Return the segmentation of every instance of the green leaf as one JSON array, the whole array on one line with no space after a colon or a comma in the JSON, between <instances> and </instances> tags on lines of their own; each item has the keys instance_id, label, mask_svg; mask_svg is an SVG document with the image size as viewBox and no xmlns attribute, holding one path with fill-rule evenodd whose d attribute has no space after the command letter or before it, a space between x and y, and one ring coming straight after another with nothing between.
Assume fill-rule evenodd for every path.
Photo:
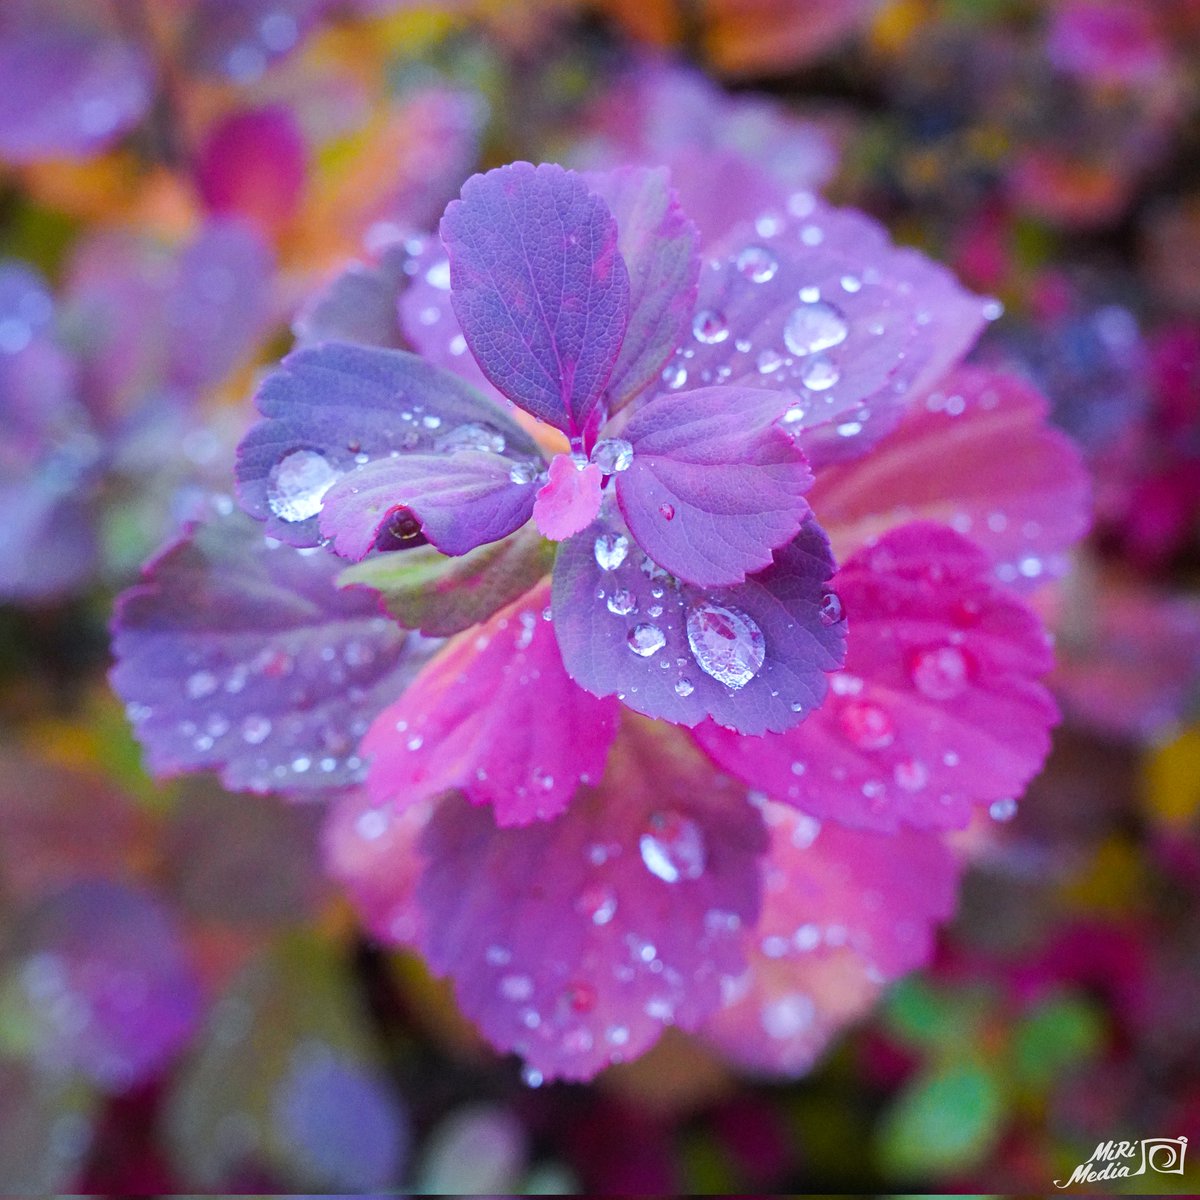
<instances>
[{"instance_id":1,"label":"green leaf","mask_svg":"<svg viewBox=\"0 0 1200 1200\"><path fill-rule=\"evenodd\" d=\"M876 1145L883 1170L898 1180L929 1179L970 1168L982 1161L1001 1135L1007 1102L996 1075L980 1060L969 1058L940 1064L918 1075L896 1098L877 1132Z\"/></svg>"},{"instance_id":2,"label":"green leaf","mask_svg":"<svg viewBox=\"0 0 1200 1200\"><path fill-rule=\"evenodd\" d=\"M1093 1057L1101 1047L1104 1036L1102 1020L1094 1005L1079 996L1059 995L1046 1000L1014 1030L1012 1066L1019 1084L1040 1092L1049 1089L1063 1073Z\"/></svg>"},{"instance_id":3,"label":"green leaf","mask_svg":"<svg viewBox=\"0 0 1200 1200\"><path fill-rule=\"evenodd\" d=\"M530 524L501 541L481 546L463 556L449 558L428 545L369 558L344 570L338 580L339 586L365 586L379 593L388 612L405 628L417 630L427 636L450 636L481 622L534 586L552 567L556 547L542 538Z\"/></svg>"},{"instance_id":4,"label":"green leaf","mask_svg":"<svg viewBox=\"0 0 1200 1200\"><path fill-rule=\"evenodd\" d=\"M888 994L884 1010L884 1018L888 1032L911 1047L927 1049L940 1055L948 1049L957 1053L970 1046L992 1002L992 998L985 990L977 988L948 989L938 988L919 975L913 975L897 983Z\"/></svg>"}]
</instances>

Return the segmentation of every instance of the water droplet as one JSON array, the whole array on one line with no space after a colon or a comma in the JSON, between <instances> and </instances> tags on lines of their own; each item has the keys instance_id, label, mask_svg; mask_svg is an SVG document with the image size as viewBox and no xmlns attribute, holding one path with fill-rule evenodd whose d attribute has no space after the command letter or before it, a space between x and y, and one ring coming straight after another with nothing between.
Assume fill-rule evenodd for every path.
<instances>
[{"instance_id":1,"label":"water droplet","mask_svg":"<svg viewBox=\"0 0 1200 1200\"><path fill-rule=\"evenodd\" d=\"M904 790L910 792L919 791L927 785L929 778L929 771L925 764L919 760L914 759L898 762L893 769L893 777L897 785Z\"/></svg>"},{"instance_id":2,"label":"water droplet","mask_svg":"<svg viewBox=\"0 0 1200 1200\"><path fill-rule=\"evenodd\" d=\"M202 699L213 694L217 690L218 684L217 677L210 671L202 670L194 673L186 681L186 691L188 696L193 699Z\"/></svg>"},{"instance_id":3,"label":"water droplet","mask_svg":"<svg viewBox=\"0 0 1200 1200\"><path fill-rule=\"evenodd\" d=\"M851 701L842 705L838 717L841 728L848 740L859 749L868 751L885 748L894 741L895 732L893 722L889 714L880 706L869 701Z\"/></svg>"},{"instance_id":4,"label":"water droplet","mask_svg":"<svg viewBox=\"0 0 1200 1200\"><path fill-rule=\"evenodd\" d=\"M683 387L688 379L687 369L681 364L669 364L663 371L661 377L664 384L671 390L677 390Z\"/></svg>"},{"instance_id":5,"label":"water droplet","mask_svg":"<svg viewBox=\"0 0 1200 1200\"><path fill-rule=\"evenodd\" d=\"M592 452L591 460L605 475L623 472L632 465L634 453L632 444L624 438L606 438L597 442Z\"/></svg>"},{"instance_id":6,"label":"water droplet","mask_svg":"<svg viewBox=\"0 0 1200 1200\"><path fill-rule=\"evenodd\" d=\"M504 434L491 426L482 423L468 422L440 436L436 442L436 448L443 452L468 451L488 452L502 454L507 446Z\"/></svg>"},{"instance_id":7,"label":"water droplet","mask_svg":"<svg viewBox=\"0 0 1200 1200\"><path fill-rule=\"evenodd\" d=\"M686 623L689 646L697 663L706 674L729 687L739 689L747 684L761 668L765 660L765 639L759 626L747 615L735 609L705 601L688 611Z\"/></svg>"},{"instance_id":8,"label":"water droplet","mask_svg":"<svg viewBox=\"0 0 1200 1200\"><path fill-rule=\"evenodd\" d=\"M744 276L755 283L767 282L775 276L778 270L778 261L770 251L760 246L749 246L742 250L736 261L737 270Z\"/></svg>"},{"instance_id":9,"label":"water droplet","mask_svg":"<svg viewBox=\"0 0 1200 1200\"><path fill-rule=\"evenodd\" d=\"M619 616L624 616L637 611L638 606L636 598L628 589L617 589L607 598L606 605L610 612Z\"/></svg>"},{"instance_id":10,"label":"water droplet","mask_svg":"<svg viewBox=\"0 0 1200 1200\"><path fill-rule=\"evenodd\" d=\"M528 976L520 974L505 975L500 981L499 986L500 993L505 999L518 1003L527 1000L533 995L534 987L533 982Z\"/></svg>"},{"instance_id":11,"label":"water droplet","mask_svg":"<svg viewBox=\"0 0 1200 1200\"><path fill-rule=\"evenodd\" d=\"M703 874L706 864L706 847L703 832L695 821L674 811L652 813L647 829L639 838L639 847L643 863L650 872L667 883L674 883L680 880L695 880Z\"/></svg>"},{"instance_id":12,"label":"water droplet","mask_svg":"<svg viewBox=\"0 0 1200 1200\"><path fill-rule=\"evenodd\" d=\"M639 623L628 634L627 641L631 650L640 657L651 657L665 645L666 639L661 629L656 625L645 623Z\"/></svg>"},{"instance_id":13,"label":"water droplet","mask_svg":"<svg viewBox=\"0 0 1200 1200\"><path fill-rule=\"evenodd\" d=\"M678 680L674 687L675 693L682 698L686 698L694 693L695 687L691 680L684 677Z\"/></svg>"},{"instance_id":14,"label":"water droplet","mask_svg":"<svg viewBox=\"0 0 1200 1200\"><path fill-rule=\"evenodd\" d=\"M659 508L660 516L665 520L669 521L674 519L675 515L675 511L674 506L669 503L663 503Z\"/></svg>"},{"instance_id":15,"label":"water droplet","mask_svg":"<svg viewBox=\"0 0 1200 1200\"><path fill-rule=\"evenodd\" d=\"M544 1077L542 1073L529 1065L524 1065L521 1070L521 1077L523 1082L530 1088L538 1088L544 1083Z\"/></svg>"},{"instance_id":16,"label":"water droplet","mask_svg":"<svg viewBox=\"0 0 1200 1200\"><path fill-rule=\"evenodd\" d=\"M762 351L758 356L756 362L757 369L760 374L767 375L774 373L783 365L783 356L776 351L768 348Z\"/></svg>"},{"instance_id":17,"label":"water droplet","mask_svg":"<svg viewBox=\"0 0 1200 1200\"><path fill-rule=\"evenodd\" d=\"M800 380L808 390L818 392L827 390L835 385L840 379L840 371L836 364L826 355L818 355L806 361L800 371Z\"/></svg>"},{"instance_id":18,"label":"water droplet","mask_svg":"<svg viewBox=\"0 0 1200 1200\"><path fill-rule=\"evenodd\" d=\"M830 591L825 593L822 598L818 610L819 618L824 625L830 626L841 621L844 616L844 607L840 598L835 592Z\"/></svg>"},{"instance_id":19,"label":"water droplet","mask_svg":"<svg viewBox=\"0 0 1200 1200\"><path fill-rule=\"evenodd\" d=\"M273 467L269 475L267 496L270 509L279 518L290 523L307 520L321 511L326 493L338 480L339 472L316 450L302 449L289 453Z\"/></svg>"},{"instance_id":20,"label":"water droplet","mask_svg":"<svg viewBox=\"0 0 1200 1200\"><path fill-rule=\"evenodd\" d=\"M702 310L695 315L692 326L694 336L697 341L706 344L716 344L725 341L729 335L728 325L723 315L713 310Z\"/></svg>"},{"instance_id":21,"label":"water droplet","mask_svg":"<svg viewBox=\"0 0 1200 1200\"><path fill-rule=\"evenodd\" d=\"M629 544L628 539L623 535L611 532L607 532L597 536L594 545L594 553L597 564L603 571L616 571L625 560L628 552Z\"/></svg>"},{"instance_id":22,"label":"water droplet","mask_svg":"<svg viewBox=\"0 0 1200 1200\"><path fill-rule=\"evenodd\" d=\"M840 345L848 335L848 327L844 317L836 307L824 302L818 301L804 304L795 309L784 326L784 340L790 350L800 356L816 353Z\"/></svg>"},{"instance_id":23,"label":"water droplet","mask_svg":"<svg viewBox=\"0 0 1200 1200\"><path fill-rule=\"evenodd\" d=\"M1006 822L1011 820L1015 817L1018 808L1017 801L1013 798L1009 797L996 800L989 807L989 814L996 822Z\"/></svg>"},{"instance_id":24,"label":"water droplet","mask_svg":"<svg viewBox=\"0 0 1200 1200\"><path fill-rule=\"evenodd\" d=\"M858 293L862 287L862 282L858 277L848 274L841 277L841 283L843 290L850 294Z\"/></svg>"},{"instance_id":25,"label":"water droplet","mask_svg":"<svg viewBox=\"0 0 1200 1200\"><path fill-rule=\"evenodd\" d=\"M815 1014L815 1006L811 998L801 993L789 993L764 1004L761 1013L761 1021L763 1028L770 1037L777 1039L786 1039L796 1036L809 1027Z\"/></svg>"},{"instance_id":26,"label":"water droplet","mask_svg":"<svg viewBox=\"0 0 1200 1200\"><path fill-rule=\"evenodd\" d=\"M929 698L941 701L953 699L963 692L969 680L969 663L963 651L956 646L947 645L915 652L910 661L910 671L913 682L918 691Z\"/></svg>"},{"instance_id":27,"label":"water droplet","mask_svg":"<svg viewBox=\"0 0 1200 1200\"><path fill-rule=\"evenodd\" d=\"M577 912L591 920L594 925L601 926L606 925L611 921L617 910L617 899L609 888L601 886L593 886L584 890L577 899L575 907Z\"/></svg>"},{"instance_id":28,"label":"water droplet","mask_svg":"<svg viewBox=\"0 0 1200 1200\"><path fill-rule=\"evenodd\" d=\"M271 721L263 715L249 715L243 721L241 727L241 733L244 741L252 745L261 744L270 734L272 727Z\"/></svg>"},{"instance_id":29,"label":"water droplet","mask_svg":"<svg viewBox=\"0 0 1200 1200\"><path fill-rule=\"evenodd\" d=\"M532 462L526 461L514 463L510 469L509 474L510 481L515 484L530 484L540 475L539 466Z\"/></svg>"}]
</instances>

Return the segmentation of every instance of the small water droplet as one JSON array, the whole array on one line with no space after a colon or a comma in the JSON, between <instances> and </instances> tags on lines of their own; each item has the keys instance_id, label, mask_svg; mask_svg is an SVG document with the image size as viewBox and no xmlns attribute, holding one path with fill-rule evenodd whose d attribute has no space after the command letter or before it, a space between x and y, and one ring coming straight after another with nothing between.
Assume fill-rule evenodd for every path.
<instances>
[{"instance_id":1,"label":"small water droplet","mask_svg":"<svg viewBox=\"0 0 1200 1200\"><path fill-rule=\"evenodd\" d=\"M674 811L652 813L646 830L639 839L639 847L643 863L650 872L667 883L698 879L703 873L708 859L703 832L695 821Z\"/></svg>"},{"instance_id":2,"label":"small water droplet","mask_svg":"<svg viewBox=\"0 0 1200 1200\"><path fill-rule=\"evenodd\" d=\"M339 479L339 473L318 450L302 449L287 454L271 470L268 481L267 503L275 516L290 523L306 520L318 514L323 507L325 495Z\"/></svg>"},{"instance_id":3,"label":"small water droplet","mask_svg":"<svg viewBox=\"0 0 1200 1200\"><path fill-rule=\"evenodd\" d=\"M694 693L695 687L691 680L684 677L678 680L674 687L675 693L682 698L686 698Z\"/></svg>"},{"instance_id":4,"label":"small water droplet","mask_svg":"<svg viewBox=\"0 0 1200 1200\"><path fill-rule=\"evenodd\" d=\"M844 607L840 598L835 592L830 591L823 594L818 610L819 618L824 625L830 626L841 621L844 616Z\"/></svg>"},{"instance_id":5,"label":"small water droplet","mask_svg":"<svg viewBox=\"0 0 1200 1200\"><path fill-rule=\"evenodd\" d=\"M885 748L894 741L895 731L892 719L882 707L869 701L851 701L842 705L838 715L839 724L847 739L858 749L869 751Z\"/></svg>"},{"instance_id":6,"label":"small water droplet","mask_svg":"<svg viewBox=\"0 0 1200 1200\"><path fill-rule=\"evenodd\" d=\"M645 623L638 623L628 634L627 641L631 650L640 657L651 657L665 645L666 639L661 629L656 625Z\"/></svg>"},{"instance_id":7,"label":"small water droplet","mask_svg":"<svg viewBox=\"0 0 1200 1200\"><path fill-rule=\"evenodd\" d=\"M765 375L774 374L783 364L783 356L776 351L768 348L759 353L756 362L756 366L759 373Z\"/></svg>"},{"instance_id":8,"label":"small water droplet","mask_svg":"<svg viewBox=\"0 0 1200 1200\"><path fill-rule=\"evenodd\" d=\"M625 471L632 465L634 454L632 443L622 438L606 438L597 442L592 452L591 461L598 466L602 473L609 475Z\"/></svg>"},{"instance_id":9,"label":"small water droplet","mask_svg":"<svg viewBox=\"0 0 1200 1200\"><path fill-rule=\"evenodd\" d=\"M592 886L584 890L577 899L575 907L577 912L591 920L594 925L601 926L606 925L611 921L617 910L617 899L609 888L601 886Z\"/></svg>"},{"instance_id":10,"label":"small water droplet","mask_svg":"<svg viewBox=\"0 0 1200 1200\"><path fill-rule=\"evenodd\" d=\"M450 453L457 451L475 451L502 454L506 447L506 438L502 432L486 424L474 422L468 422L439 436L435 444L438 450Z\"/></svg>"},{"instance_id":11,"label":"small water droplet","mask_svg":"<svg viewBox=\"0 0 1200 1200\"><path fill-rule=\"evenodd\" d=\"M802 356L812 354L835 347L845 341L849 331L845 318L837 308L825 302L817 301L803 304L795 309L784 326L784 340L790 350L795 354Z\"/></svg>"},{"instance_id":12,"label":"small water droplet","mask_svg":"<svg viewBox=\"0 0 1200 1200\"><path fill-rule=\"evenodd\" d=\"M969 681L970 667L965 653L956 646L947 645L915 652L910 661L910 674L915 687L924 695L932 699L942 701L954 699L964 691Z\"/></svg>"},{"instance_id":13,"label":"small water droplet","mask_svg":"<svg viewBox=\"0 0 1200 1200\"><path fill-rule=\"evenodd\" d=\"M661 376L663 382L670 390L677 390L681 388L687 383L688 377L687 369L681 364L668 364Z\"/></svg>"},{"instance_id":14,"label":"small water droplet","mask_svg":"<svg viewBox=\"0 0 1200 1200\"><path fill-rule=\"evenodd\" d=\"M733 689L739 689L747 684L761 668L765 660L765 640L761 630L751 617L736 609L704 601L689 610L686 621L688 642L697 663L706 674Z\"/></svg>"},{"instance_id":15,"label":"small water droplet","mask_svg":"<svg viewBox=\"0 0 1200 1200\"><path fill-rule=\"evenodd\" d=\"M929 778L929 771L925 764L919 760L912 759L898 762L893 769L893 777L897 785L904 790L910 792L919 791L927 785Z\"/></svg>"},{"instance_id":16,"label":"small water droplet","mask_svg":"<svg viewBox=\"0 0 1200 1200\"><path fill-rule=\"evenodd\" d=\"M767 282L775 276L778 270L778 261L770 251L761 246L749 246L742 250L736 261L737 270L745 277L755 283Z\"/></svg>"},{"instance_id":17,"label":"small water droplet","mask_svg":"<svg viewBox=\"0 0 1200 1200\"><path fill-rule=\"evenodd\" d=\"M533 994L534 988L533 981L528 976L520 974L509 974L501 978L499 985L500 994L507 1000L518 1003L528 1000Z\"/></svg>"},{"instance_id":18,"label":"small water droplet","mask_svg":"<svg viewBox=\"0 0 1200 1200\"><path fill-rule=\"evenodd\" d=\"M193 699L202 699L213 694L218 688L218 678L210 671L202 670L194 673L186 681L186 691L188 696Z\"/></svg>"},{"instance_id":19,"label":"small water droplet","mask_svg":"<svg viewBox=\"0 0 1200 1200\"><path fill-rule=\"evenodd\" d=\"M717 344L726 340L729 335L729 327L723 315L713 310L701 310L694 318L692 327L694 336L697 341L706 344Z\"/></svg>"},{"instance_id":20,"label":"small water droplet","mask_svg":"<svg viewBox=\"0 0 1200 1200\"><path fill-rule=\"evenodd\" d=\"M800 369L800 379L805 387L814 392L825 391L834 386L840 380L840 369L828 356L821 354L808 359Z\"/></svg>"},{"instance_id":21,"label":"small water droplet","mask_svg":"<svg viewBox=\"0 0 1200 1200\"><path fill-rule=\"evenodd\" d=\"M607 532L597 536L594 545L594 556L599 567L605 571L615 571L622 565L626 558L629 546L629 540L623 535L611 532Z\"/></svg>"},{"instance_id":22,"label":"small water droplet","mask_svg":"<svg viewBox=\"0 0 1200 1200\"><path fill-rule=\"evenodd\" d=\"M620 588L607 597L606 606L611 613L620 616L628 615L637 611L638 605L636 598L628 589Z\"/></svg>"},{"instance_id":23,"label":"small water droplet","mask_svg":"<svg viewBox=\"0 0 1200 1200\"><path fill-rule=\"evenodd\" d=\"M1014 798L1008 797L994 801L989 807L989 814L996 822L1008 822L1014 818L1018 808L1017 802Z\"/></svg>"},{"instance_id":24,"label":"small water droplet","mask_svg":"<svg viewBox=\"0 0 1200 1200\"><path fill-rule=\"evenodd\" d=\"M809 1027L815 1015L815 1006L811 998L801 993L789 993L765 1003L761 1011L761 1021L764 1031L772 1038L781 1040L791 1038L801 1033Z\"/></svg>"},{"instance_id":25,"label":"small water droplet","mask_svg":"<svg viewBox=\"0 0 1200 1200\"><path fill-rule=\"evenodd\" d=\"M659 515L665 520L670 521L674 519L675 515L675 511L674 506L669 503L663 503L659 508Z\"/></svg>"},{"instance_id":26,"label":"small water droplet","mask_svg":"<svg viewBox=\"0 0 1200 1200\"><path fill-rule=\"evenodd\" d=\"M540 472L539 466L533 462L526 461L513 464L509 472L509 480L515 484L528 484L533 482L538 476Z\"/></svg>"},{"instance_id":27,"label":"small water droplet","mask_svg":"<svg viewBox=\"0 0 1200 1200\"><path fill-rule=\"evenodd\" d=\"M250 715L245 718L241 725L241 732L243 740L249 744L254 745L261 744L270 734L272 727L272 723L267 717L259 715Z\"/></svg>"}]
</instances>

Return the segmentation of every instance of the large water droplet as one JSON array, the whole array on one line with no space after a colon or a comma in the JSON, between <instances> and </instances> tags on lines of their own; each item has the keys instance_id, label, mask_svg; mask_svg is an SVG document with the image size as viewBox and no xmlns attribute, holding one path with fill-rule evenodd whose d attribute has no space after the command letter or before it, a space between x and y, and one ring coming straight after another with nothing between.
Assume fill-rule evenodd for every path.
<instances>
[{"instance_id":1,"label":"large water droplet","mask_svg":"<svg viewBox=\"0 0 1200 1200\"><path fill-rule=\"evenodd\" d=\"M632 444L624 438L607 438L597 442L592 452L591 460L605 474L613 474L625 471L632 465L634 453Z\"/></svg>"},{"instance_id":2,"label":"large water droplet","mask_svg":"<svg viewBox=\"0 0 1200 1200\"><path fill-rule=\"evenodd\" d=\"M491 426L482 423L468 422L440 436L436 442L436 448L444 452L469 451L490 452L500 454L507 448L504 434Z\"/></svg>"},{"instance_id":3,"label":"large water droplet","mask_svg":"<svg viewBox=\"0 0 1200 1200\"><path fill-rule=\"evenodd\" d=\"M693 322L693 333L697 341L707 344L716 344L725 341L729 335L729 327L723 315L713 310L702 310L695 315Z\"/></svg>"},{"instance_id":4,"label":"large water droplet","mask_svg":"<svg viewBox=\"0 0 1200 1200\"><path fill-rule=\"evenodd\" d=\"M692 681L683 676L675 683L674 688L676 694L682 698L686 698L694 693L695 687Z\"/></svg>"},{"instance_id":5,"label":"large water droplet","mask_svg":"<svg viewBox=\"0 0 1200 1200\"><path fill-rule=\"evenodd\" d=\"M633 652L641 657L651 657L665 645L666 639L661 629L656 625L645 623L639 623L629 633L627 639L629 647Z\"/></svg>"},{"instance_id":6,"label":"large water droplet","mask_svg":"<svg viewBox=\"0 0 1200 1200\"><path fill-rule=\"evenodd\" d=\"M321 511L326 493L338 480L339 472L316 450L303 449L290 452L271 469L268 482L268 503L272 512L283 521L297 522L309 519Z\"/></svg>"},{"instance_id":7,"label":"large water droplet","mask_svg":"<svg viewBox=\"0 0 1200 1200\"><path fill-rule=\"evenodd\" d=\"M795 354L802 356L819 352L840 345L848 335L848 326L841 312L834 306L822 301L803 304L795 309L784 326L784 340L790 350Z\"/></svg>"},{"instance_id":8,"label":"large water droplet","mask_svg":"<svg viewBox=\"0 0 1200 1200\"><path fill-rule=\"evenodd\" d=\"M615 615L624 616L637 611L638 605L636 598L628 589L621 588L613 591L607 598L606 605L609 611Z\"/></svg>"},{"instance_id":9,"label":"large water droplet","mask_svg":"<svg viewBox=\"0 0 1200 1200\"><path fill-rule=\"evenodd\" d=\"M513 464L509 472L509 478L512 483L521 485L532 483L538 476L540 472L540 465L529 461L521 461Z\"/></svg>"},{"instance_id":10,"label":"large water droplet","mask_svg":"<svg viewBox=\"0 0 1200 1200\"><path fill-rule=\"evenodd\" d=\"M862 750L875 750L887 747L894 741L895 731L892 719L884 709L869 701L851 701L842 705L839 714L839 723L844 734L855 747Z\"/></svg>"},{"instance_id":11,"label":"large water droplet","mask_svg":"<svg viewBox=\"0 0 1200 1200\"><path fill-rule=\"evenodd\" d=\"M969 679L969 664L963 651L955 646L947 645L915 652L910 661L910 672L915 687L924 695L932 699L942 701L954 699L964 691Z\"/></svg>"},{"instance_id":12,"label":"large water droplet","mask_svg":"<svg viewBox=\"0 0 1200 1200\"><path fill-rule=\"evenodd\" d=\"M639 847L643 863L650 872L667 883L697 879L703 874L706 864L706 847L703 832L695 821L674 811L652 813L646 830L639 839Z\"/></svg>"},{"instance_id":13,"label":"large water droplet","mask_svg":"<svg viewBox=\"0 0 1200 1200\"><path fill-rule=\"evenodd\" d=\"M729 687L739 689L747 684L762 666L765 660L765 641L762 631L752 618L738 610L705 601L692 608L688 613L686 623L689 645L697 663L706 674Z\"/></svg>"},{"instance_id":14,"label":"large water droplet","mask_svg":"<svg viewBox=\"0 0 1200 1200\"><path fill-rule=\"evenodd\" d=\"M736 261L737 270L744 276L755 283L767 282L774 277L778 270L778 261L770 251L761 246L749 246L742 250Z\"/></svg>"},{"instance_id":15,"label":"large water droplet","mask_svg":"<svg viewBox=\"0 0 1200 1200\"><path fill-rule=\"evenodd\" d=\"M611 532L607 532L597 536L594 545L594 553L597 564L603 571L616 571L625 560L628 552L629 544L628 539L623 535Z\"/></svg>"}]
</instances>

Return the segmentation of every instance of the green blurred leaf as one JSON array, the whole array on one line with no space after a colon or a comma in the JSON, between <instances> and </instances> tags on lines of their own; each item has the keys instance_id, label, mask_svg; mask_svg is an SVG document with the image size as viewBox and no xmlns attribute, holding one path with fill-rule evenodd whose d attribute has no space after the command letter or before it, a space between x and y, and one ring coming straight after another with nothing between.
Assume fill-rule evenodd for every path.
<instances>
[{"instance_id":1,"label":"green blurred leaf","mask_svg":"<svg viewBox=\"0 0 1200 1200\"><path fill-rule=\"evenodd\" d=\"M885 1003L883 1018L888 1032L910 1046L940 1052L958 1053L972 1044L992 1005L991 994L979 987L954 990L937 988L921 976L914 975L902 980L891 989Z\"/></svg>"},{"instance_id":2,"label":"green blurred leaf","mask_svg":"<svg viewBox=\"0 0 1200 1200\"><path fill-rule=\"evenodd\" d=\"M1049 1089L1064 1072L1092 1058L1101 1048L1104 1038L1103 1020L1093 1005L1080 996L1062 995L1047 1000L1015 1028L1012 1046L1012 1068L1019 1084L1040 1092Z\"/></svg>"},{"instance_id":3,"label":"green blurred leaf","mask_svg":"<svg viewBox=\"0 0 1200 1200\"><path fill-rule=\"evenodd\" d=\"M938 1177L974 1166L983 1160L1000 1136L1007 1103L997 1074L979 1059L969 1058L940 1064L920 1074L902 1090L886 1114L876 1136L876 1147L883 1170L897 1181Z\"/></svg>"},{"instance_id":4,"label":"green blurred leaf","mask_svg":"<svg viewBox=\"0 0 1200 1200\"><path fill-rule=\"evenodd\" d=\"M539 536L530 524L503 540L481 546L463 556L449 557L428 546L373 557L344 570L338 580L339 586L363 585L379 592L388 611L403 627L418 630L427 636L449 636L481 622L534 586L552 567L556 547Z\"/></svg>"}]
</instances>

